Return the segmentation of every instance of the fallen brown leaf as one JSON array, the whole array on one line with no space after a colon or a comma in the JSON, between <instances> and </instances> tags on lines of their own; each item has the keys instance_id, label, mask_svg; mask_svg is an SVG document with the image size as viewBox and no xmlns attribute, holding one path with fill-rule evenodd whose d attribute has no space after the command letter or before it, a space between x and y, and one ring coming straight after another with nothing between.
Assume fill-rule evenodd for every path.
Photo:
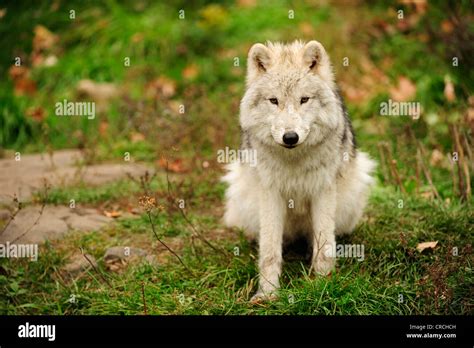
<instances>
[{"instance_id":1,"label":"fallen brown leaf","mask_svg":"<svg viewBox=\"0 0 474 348\"><path fill-rule=\"evenodd\" d=\"M176 173L183 173L188 172L188 169L184 167L183 160L181 159L176 159L170 162L165 157L161 157L159 161L159 166L164 169L168 168L169 171Z\"/></svg>"},{"instance_id":2,"label":"fallen brown leaf","mask_svg":"<svg viewBox=\"0 0 474 348\"><path fill-rule=\"evenodd\" d=\"M149 82L145 87L145 92L147 96L151 98L162 97L168 99L175 95L176 91L176 82L168 77L162 76L158 78Z\"/></svg>"},{"instance_id":3,"label":"fallen brown leaf","mask_svg":"<svg viewBox=\"0 0 474 348\"><path fill-rule=\"evenodd\" d=\"M347 99L349 101L357 104L358 103L362 103L368 99L369 95L369 94L366 89L357 88L352 86L347 83L341 81L340 83L340 87L344 95Z\"/></svg>"},{"instance_id":4,"label":"fallen brown leaf","mask_svg":"<svg viewBox=\"0 0 474 348\"><path fill-rule=\"evenodd\" d=\"M122 214L121 212L113 210L114 211L104 211L104 215L111 218L117 218L121 216Z\"/></svg>"},{"instance_id":5,"label":"fallen brown leaf","mask_svg":"<svg viewBox=\"0 0 474 348\"><path fill-rule=\"evenodd\" d=\"M140 32L136 32L136 33L132 35L131 39L133 43L138 43L142 41L143 41L144 37L144 33Z\"/></svg>"},{"instance_id":6,"label":"fallen brown leaf","mask_svg":"<svg viewBox=\"0 0 474 348\"><path fill-rule=\"evenodd\" d=\"M451 33L454 29L454 25L453 24L450 20L446 19L441 22L441 30L442 32L447 34Z\"/></svg>"},{"instance_id":7,"label":"fallen brown leaf","mask_svg":"<svg viewBox=\"0 0 474 348\"><path fill-rule=\"evenodd\" d=\"M423 242L418 244L416 248L419 252L422 252L427 249L433 249L437 246L438 242L439 241L433 241L431 242Z\"/></svg>"},{"instance_id":8,"label":"fallen brown leaf","mask_svg":"<svg viewBox=\"0 0 474 348\"><path fill-rule=\"evenodd\" d=\"M396 101L407 101L413 98L416 94L416 85L410 80L406 77L404 76L400 76L398 80L398 83L396 87L392 87L389 92L392 99Z\"/></svg>"},{"instance_id":9,"label":"fallen brown leaf","mask_svg":"<svg viewBox=\"0 0 474 348\"><path fill-rule=\"evenodd\" d=\"M55 64L58 58L49 58L54 56L50 56L47 58L44 57L45 52L53 50L55 46L58 41L58 36L54 34L45 27L41 25L37 25L34 29L34 36L32 44L33 48L30 58L33 66L40 66L42 65L51 66Z\"/></svg>"},{"instance_id":10,"label":"fallen brown leaf","mask_svg":"<svg viewBox=\"0 0 474 348\"><path fill-rule=\"evenodd\" d=\"M91 80L85 79L78 82L77 88L77 92L81 95L89 97L94 100L98 102L104 102L118 95L118 90L116 86L112 83L101 83L95 82Z\"/></svg>"},{"instance_id":11,"label":"fallen brown leaf","mask_svg":"<svg viewBox=\"0 0 474 348\"><path fill-rule=\"evenodd\" d=\"M15 81L17 79L26 77L28 75L29 71L26 67L22 66L19 66L13 65L9 68L9 75L11 79Z\"/></svg>"},{"instance_id":12,"label":"fallen brown leaf","mask_svg":"<svg viewBox=\"0 0 474 348\"><path fill-rule=\"evenodd\" d=\"M10 78L14 81L14 91L16 95L33 95L36 91L36 83L29 78L30 73L29 69L23 66L16 66L14 65L9 68L9 74Z\"/></svg>"},{"instance_id":13,"label":"fallen brown leaf","mask_svg":"<svg viewBox=\"0 0 474 348\"><path fill-rule=\"evenodd\" d=\"M189 65L183 69L182 74L183 78L188 80L192 80L196 78L197 77L199 73L199 69L197 65L195 64L191 64Z\"/></svg>"},{"instance_id":14,"label":"fallen brown leaf","mask_svg":"<svg viewBox=\"0 0 474 348\"><path fill-rule=\"evenodd\" d=\"M454 86L449 76L445 76L444 81L445 85L444 90L444 95L448 102L452 103L451 102L455 101L456 98Z\"/></svg>"},{"instance_id":15,"label":"fallen brown leaf","mask_svg":"<svg viewBox=\"0 0 474 348\"><path fill-rule=\"evenodd\" d=\"M442 162L444 158L444 157L443 153L439 150L438 149L434 149L432 152L430 159L430 165L433 166L439 166Z\"/></svg>"},{"instance_id":16,"label":"fallen brown leaf","mask_svg":"<svg viewBox=\"0 0 474 348\"><path fill-rule=\"evenodd\" d=\"M31 95L35 94L37 88L36 87L36 83L32 80L26 77L24 77L16 80L14 86L14 90L16 95Z\"/></svg>"},{"instance_id":17,"label":"fallen brown leaf","mask_svg":"<svg viewBox=\"0 0 474 348\"><path fill-rule=\"evenodd\" d=\"M128 209L129 213L136 215L140 215L141 213L142 212L138 209L133 207L129 207Z\"/></svg>"},{"instance_id":18,"label":"fallen brown leaf","mask_svg":"<svg viewBox=\"0 0 474 348\"><path fill-rule=\"evenodd\" d=\"M141 133L137 132L132 132L130 136L131 142L134 143L141 142L145 140L145 136Z\"/></svg>"},{"instance_id":19,"label":"fallen brown leaf","mask_svg":"<svg viewBox=\"0 0 474 348\"><path fill-rule=\"evenodd\" d=\"M425 199L430 200L432 200L434 197L434 195L432 191L430 189L429 191L425 191L420 193L420 196Z\"/></svg>"},{"instance_id":20,"label":"fallen brown leaf","mask_svg":"<svg viewBox=\"0 0 474 348\"><path fill-rule=\"evenodd\" d=\"M58 40L58 37L50 31L45 27L41 25L37 25L34 29L33 47L33 51L40 52L38 51L44 50L51 49Z\"/></svg>"},{"instance_id":21,"label":"fallen brown leaf","mask_svg":"<svg viewBox=\"0 0 474 348\"><path fill-rule=\"evenodd\" d=\"M298 27L302 34L307 37L311 37L315 35L314 29L311 23L309 22L301 22Z\"/></svg>"},{"instance_id":22,"label":"fallen brown leaf","mask_svg":"<svg viewBox=\"0 0 474 348\"><path fill-rule=\"evenodd\" d=\"M25 114L35 120L39 122L44 120L45 116L45 112L43 108L39 107L33 107L27 109Z\"/></svg>"},{"instance_id":23,"label":"fallen brown leaf","mask_svg":"<svg viewBox=\"0 0 474 348\"><path fill-rule=\"evenodd\" d=\"M122 270L126 267L127 263L125 260L119 259L107 259L109 260L105 260L105 265L107 270L110 271L114 272L118 272Z\"/></svg>"},{"instance_id":24,"label":"fallen brown leaf","mask_svg":"<svg viewBox=\"0 0 474 348\"><path fill-rule=\"evenodd\" d=\"M103 137L105 137L107 134L109 126L108 122L104 121L101 121L99 125L99 134Z\"/></svg>"},{"instance_id":25,"label":"fallen brown leaf","mask_svg":"<svg viewBox=\"0 0 474 348\"><path fill-rule=\"evenodd\" d=\"M257 0L238 0L237 3L237 4L239 7L250 8L255 7L257 4Z\"/></svg>"},{"instance_id":26,"label":"fallen brown leaf","mask_svg":"<svg viewBox=\"0 0 474 348\"><path fill-rule=\"evenodd\" d=\"M414 6L416 14L417 13L423 14L426 12L428 4L426 0L401 0L400 3L405 5L410 6L410 5Z\"/></svg>"}]
</instances>

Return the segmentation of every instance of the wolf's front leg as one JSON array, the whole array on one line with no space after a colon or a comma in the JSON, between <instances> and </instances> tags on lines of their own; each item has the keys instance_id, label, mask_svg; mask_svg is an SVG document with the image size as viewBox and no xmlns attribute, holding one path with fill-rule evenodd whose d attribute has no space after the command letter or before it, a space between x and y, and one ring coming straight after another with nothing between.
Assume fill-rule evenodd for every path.
<instances>
[{"instance_id":1,"label":"wolf's front leg","mask_svg":"<svg viewBox=\"0 0 474 348\"><path fill-rule=\"evenodd\" d=\"M259 243L259 289L256 295L254 295L251 301L254 302L264 300L272 299L276 297L276 291L279 287L279 277L281 273L282 261L282 243L284 223L286 216L286 206L283 199L278 191L269 189L262 189L259 201L259 218L260 222Z\"/></svg>"},{"instance_id":2,"label":"wolf's front leg","mask_svg":"<svg viewBox=\"0 0 474 348\"><path fill-rule=\"evenodd\" d=\"M317 274L324 275L328 275L333 269L335 265L335 226L336 200L336 190L334 186L333 188L326 188L320 196L313 199L311 213L313 228L313 253L311 267Z\"/></svg>"}]
</instances>

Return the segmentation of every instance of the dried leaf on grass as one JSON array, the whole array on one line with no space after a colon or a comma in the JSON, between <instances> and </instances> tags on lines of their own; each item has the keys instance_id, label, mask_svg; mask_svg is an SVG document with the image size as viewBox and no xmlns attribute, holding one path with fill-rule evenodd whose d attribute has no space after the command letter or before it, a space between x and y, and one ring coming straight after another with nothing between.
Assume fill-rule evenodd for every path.
<instances>
[{"instance_id":1,"label":"dried leaf on grass","mask_svg":"<svg viewBox=\"0 0 474 348\"><path fill-rule=\"evenodd\" d=\"M418 244L416 248L419 252L424 252L422 251L429 249L427 250L433 249L437 246L438 242L439 241L432 241L430 242L423 242Z\"/></svg>"},{"instance_id":2,"label":"dried leaf on grass","mask_svg":"<svg viewBox=\"0 0 474 348\"><path fill-rule=\"evenodd\" d=\"M117 218L121 216L122 214L122 213L118 211L113 210L111 211L104 211L104 215L111 218Z\"/></svg>"},{"instance_id":3,"label":"dried leaf on grass","mask_svg":"<svg viewBox=\"0 0 474 348\"><path fill-rule=\"evenodd\" d=\"M170 161L168 161L165 157L161 157L159 161L159 166L162 168L166 169L166 168L170 171L176 173L184 173L189 171L189 169L185 167L182 159L177 159Z\"/></svg>"},{"instance_id":4,"label":"dried leaf on grass","mask_svg":"<svg viewBox=\"0 0 474 348\"><path fill-rule=\"evenodd\" d=\"M407 101L412 99L416 94L416 86L411 80L404 76L400 76L398 80L397 86L391 88L389 92L392 99L396 101Z\"/></svg>"}]
</instances>

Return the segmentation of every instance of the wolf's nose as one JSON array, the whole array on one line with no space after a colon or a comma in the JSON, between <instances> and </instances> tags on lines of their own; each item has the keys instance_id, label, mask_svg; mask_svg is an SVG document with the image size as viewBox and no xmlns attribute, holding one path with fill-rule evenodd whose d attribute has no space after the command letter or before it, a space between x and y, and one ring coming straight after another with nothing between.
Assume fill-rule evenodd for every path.
<instances>
[{"instance_id":1,"label":"wolf's nose","mask_svg":"<svg viewBox=\"0 0 474 348\"><path fill-rule=\"evenodd\" d=\"M283 142L287 145L294 145L298 142L299 138L298 134L295 132L288 132L283 135Z\"/></svg>"}]
</instances>

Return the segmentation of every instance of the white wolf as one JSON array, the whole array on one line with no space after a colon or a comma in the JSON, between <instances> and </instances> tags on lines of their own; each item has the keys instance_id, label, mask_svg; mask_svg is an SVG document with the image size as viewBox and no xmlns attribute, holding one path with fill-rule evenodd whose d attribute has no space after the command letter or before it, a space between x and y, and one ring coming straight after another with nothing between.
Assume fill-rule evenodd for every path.
<instances>
[{"instance_id":1,"label":"white wolf","mask_svg":"<svg viewBox=\"0 0 474 348\"><path fill-rule=\"evenodd\" d=\"M302 236L311 243L312 253L311 269L322 275L330 274L335 265L335 259L330 251L335 247L335 235L351 232L360 218L367 200L369 188L373 181L371 174L376 164L364 153L357 150L351 124L341 97L336 86L329 57L321 44L316 41L305 43L297 41L288 45L278 43L256 44L249 50L246 90L240 106L240 124L242 131L242 148L255 150L257 154L257 166L251 166L247 163L235 162L228 165L228 174L222 179L229 184L226 194L226 208L224 219L226 225L242 228L248 236L259 241L259 290L252 300L257 301L275 298L279 286L279 277L281 273L283 244Z\"/></svg>"}]
</instances>

